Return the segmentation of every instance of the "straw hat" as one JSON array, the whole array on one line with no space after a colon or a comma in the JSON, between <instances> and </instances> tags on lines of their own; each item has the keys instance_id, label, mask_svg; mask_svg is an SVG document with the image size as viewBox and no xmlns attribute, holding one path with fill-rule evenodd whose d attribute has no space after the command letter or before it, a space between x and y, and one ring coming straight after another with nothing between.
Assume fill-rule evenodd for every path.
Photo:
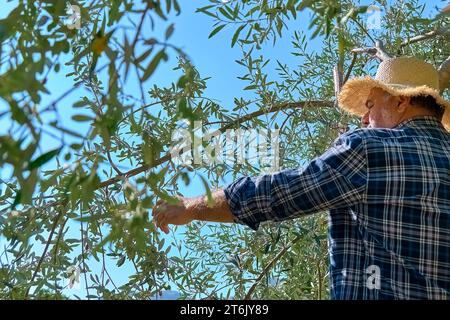
<instances>
[{"instance_id":1,"label":"straw hat","mask_svg":"<svg viewBox=\"0 0 450 320\"><path fill-rule=\"evenodd\" d=\"M439 91L439 73L431 64L413 57L400 57L385 60L380 63L375 78L365 77L352 79L346 82L341 91L338 98L339 106L351 114L357 115L362 117L367 111L365 104L368 96L372 88L378 87L395 96L401 95L408 96L430 95L435 98L437 103L446 109L442 118L442 123L447 131L450 131L450 103L441 97Z\"/></svg>"}]
</instances>

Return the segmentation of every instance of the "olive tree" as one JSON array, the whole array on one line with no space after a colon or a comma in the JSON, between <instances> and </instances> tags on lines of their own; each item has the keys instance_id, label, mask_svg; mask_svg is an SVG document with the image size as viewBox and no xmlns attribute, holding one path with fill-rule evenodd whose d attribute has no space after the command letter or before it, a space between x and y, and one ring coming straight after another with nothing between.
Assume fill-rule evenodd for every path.
<instances>
[{"instance_id":1,"label":"olive tree","mask_svg":"<svg viewBox=\"0 0 450 320\"><path fill-rule=\"evenodd\" d=\"M182 298L291 299L324 299L328 297L327 212L280 223L266 223L256 232L235 224L209 224L197 222L175 230L166 238L157 232L151 220L151 210L157 200L176 201L181 186L187 186L195 176L200 177L200 186L210 196L210 189L221 187L222 178L262 174L261 167L245 163L182 164L174 162L170 154L174 131L183 128L193 135L195 121L201 121L203 130L225 131L240 128L279 129L281 169L299 167L325 151L341 133L359 126L359 120L342 112L336 103L336 95L349 77L373 74L378 61L394 56L413 55L433 63L440 71L442 92L448 97L450 73L450 49L447 43L450 32L448 11L437 1L431 6L428 1L375 1L371 8L350 0L257 0L199 1L196 14L210 17L210 38L223 36L224 29L232 30L232 38L221 37L225 44L241 52L241 58L235 61L246 73L238 77L251 99L233 91L234 105L221 105L214 97L204 94L209 82L185 51L172 42L177 16L183 9L183 1L79 0L68 4L61 1L18 1L11 12L0 22L0 120L2 124L0 139L0 251L0 298L50 298L151 299L168 289L178 290ZM296 57L296 64L266 58L265 49L289 35L291 47L282 49ZM160 67L176 58L177 63L169 87L151 83ZM61 73L74 84L67 92L52 91L46 82ZM370 10L381 9L380 29L367 28ZM48 135L60 142L50 150L46 145ZM69 290L79 280L82 290L73 295ZM76 95L77 101L70 105L65 104L69 95ZM310 41L318 41L321 49L311 49ZM125 273L127 280L119 283L115 276ZM52 103L43 103L43 95L52 96ZM61 119L71 113L71 126Z\"/></svg>"}]
</instances>

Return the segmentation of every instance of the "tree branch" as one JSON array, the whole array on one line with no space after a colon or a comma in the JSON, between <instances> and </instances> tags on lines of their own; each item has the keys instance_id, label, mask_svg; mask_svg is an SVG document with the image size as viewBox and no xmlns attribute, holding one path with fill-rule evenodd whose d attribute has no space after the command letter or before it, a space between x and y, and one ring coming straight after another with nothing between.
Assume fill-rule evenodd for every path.
<instances>
[{"instance_id":1,"label":"tree branch","mask_svg":"<svg viewBox=\"0 0 450 320\"><path fill-rule=\"evenodd\" d=\"M335 96L336 98L335 102L336 108L338 105L338 97L342 87L343 81L343 71L339 65L338 65L334 67L333 72L334 86Z\"/></svg>"},{"instance_id":2,"label":"tree branch","mask_svg":"<svg viewBox=\"0 0 450 320\"><path fill-rule=\"evenodd\" d=\"M375 46L376 47L356 48L351 51L354 53L368 53L374 56L380 60L383 61L391 58L391 55L386 52L384 48L383 43L380 41L376 41Z\"/></svg>"},{"instance_id":3,"label":"tree branch","mask_svg":"<svg viewBox=\"0 0 450 320\"><path fill-rule=\"evenodd\" d=\"M289 109L302 108L308 105L313 105L317 107L333 107L333 103L329 101L310 101L308 102L293 102L283 103L274 106L269 110L262 109L251 113L244 116L223 126L211 134L213 135L218 132L222 132L235 126L267 113L271 113L283 110ZM112 178L107 180L100 183L99 188L106 187L115 183L121 180L121 179L131 177L158 166L170 160L171 156L170 151L162 157L155 160L150 164L145 164L141 166L124 173L123 175L118 175ZM180 150L180 155L188 150Z\"/></svg>"},{"instance_id":4,"label":"tree branch","mask_svg":"<svg viewBox=\"0 0 450 320\"><path fill-rule=\"evenodd\" d=\"M402 44L400 45L400 49L402 49L406 46L410 44L425 40L439 36L446 37L450 37L450 28L445 28L441 27L441 28L410 38L404 40Z\"/></svg>"},{"instance_id":5,"label":"tree branch","mask_svg":"<svg viewBox=\"0 0 450 320\"><path fill-rule=\"evenodd\" d=\"M141 17L141 19L137 28L136 34L131 46L131 51L133 54L134 55L135 48L140 34L142 29L143 23L145 19L147 13L149 9L149 5L147 4L146 8L145 8Z\"/></svg>"}]
</instances>

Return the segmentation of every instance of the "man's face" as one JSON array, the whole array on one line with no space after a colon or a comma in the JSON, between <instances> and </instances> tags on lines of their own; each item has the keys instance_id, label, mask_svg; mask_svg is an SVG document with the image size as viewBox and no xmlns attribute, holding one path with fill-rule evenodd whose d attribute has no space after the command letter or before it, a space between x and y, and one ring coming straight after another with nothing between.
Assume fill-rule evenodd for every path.
<instances>
[{"instance_id":1,"label":"man's face","mask_svg":"<svg viewBox=\"0 0 450 320\"><path fill-rule=\"evenodd\" d=\"M398 109L399 104L400 100L399 97L393 96L383 90L379 88L373 88L370 93L367 99L366 104L367 111L361 120L363 127L372 128L390 128L394 127L398 123L401 116Z\"/></svg>"}]
</instances>

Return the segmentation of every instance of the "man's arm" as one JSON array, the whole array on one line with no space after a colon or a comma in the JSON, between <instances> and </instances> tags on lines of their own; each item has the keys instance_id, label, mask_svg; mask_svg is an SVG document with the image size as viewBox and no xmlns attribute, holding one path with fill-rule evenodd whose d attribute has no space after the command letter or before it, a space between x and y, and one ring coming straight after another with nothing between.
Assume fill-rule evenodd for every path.
<instances>
[{"instance_id":1,"label":"man's arm","mask_svg":"<svg viewBox=\"0 0 450 320\"><path fill-rule=\"evenodd\" d=\"M205 195L199 197L186 199L187 205L187 211L190 213L194 220L208 221L213 222L234 222L234 217L232 214L228 203L223 190L221 189L212 193L213 202L211 207L208 206L207 196Z\"/></svg>"},{"instance_id":2,"label":"man's arm","mask_svg":"<svg viewBox=\"0 0 450 320\"><path fill-rule=\"evenodd\" d=\"M211 207L208 206L207 196L205 195L193 198L179 198L180 203L176 205L170 205L163 201L157 202L152 214L154 218L154 224L167 234L169 231L168 224L183 225L195 220L227 223L235 222L223 190L216 190L212 195L213 203Z\"/></svg>"},{"instance_id":3,"label":"man's arm","mask_svg":"<svg viewBox=\"0 0 450 320\"><path fill-rule=\"evenodd\" d=\"M320 156L315 158L304 167L297 169L287 169L275 173L262 175L254 177L245 176L239 178L223 189L236 222L247 226L256 231L264 221L281 221L293 219L305 215L324 211L334 208L349 207L364 201L367 181L366 144L362 137L363 131L345 133L335 140L334 145Z\"/></svg>"},{"instance_id":4,"label":"man's arm","mask_svg":"<svg viewBox=\"0 0 450 320\"><path fill-rule=\"evenodd\" d=\"M334 208L349 207L363 201L367 183L366 153L365 146L359 132L345 134L339 137L332 148L328 149L325 153L311 161L305 168L284 170L276 173L263 175L255 177L241 177L223 189L213 193L214 205L211 209L207 205L206 196L191 199L181 198L180 205L174 206L163 205L154 211L156 225L168 234L168 224L186 224L195 219L207 221L226 222L234 222L244 224L254 230L258 229L261 222L268 221L281 221Z\"/></svg>"}]
</instances>

